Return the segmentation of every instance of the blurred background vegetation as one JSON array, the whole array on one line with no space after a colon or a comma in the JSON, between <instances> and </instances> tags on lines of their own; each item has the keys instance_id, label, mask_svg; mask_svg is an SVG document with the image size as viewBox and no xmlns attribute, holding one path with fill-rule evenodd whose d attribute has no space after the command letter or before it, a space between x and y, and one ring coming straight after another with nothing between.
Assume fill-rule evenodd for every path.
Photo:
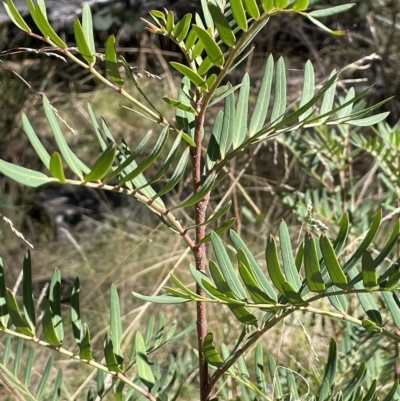
<instances>
[{"instance_id":1,"label":"blurred background vegetation","mask_svg":"<svg viewBox=\"0 0 400 401\"><path fill-rule=\"evenodd\" d=\"M233 200L232 213L225 218L237 217L236 230L244 236L262 261L265 241L270 232L275 233L282 218L293 228L293 242L298 241L301 226L316 229L314 222L307 213L307 205L312 202L314 219L324 223L332 237L336 232L337 222L345 211L349 213L353 239L363 234L378 208L383 208L387 228L393 225L400 212L400 23L400 4L398 0L354 0L355 8L326 22L329 27L349 31L342 37L329 36L304 19L286 16L271 19L264 32L257 38L253 52L231 79L232 84L237 84L245 72L250 72L253 94L259 86L266 58L272 53L276 59L283 54L288 70L290 102L294 108L300 97L304 63L310 58L321 83L333 69L340 70L340 86L343 97L352 85L357 93L373 85L364 101L371 105L393 96L382 108L391 113L387 121L372 129L327 127L292 133L252 149L232 163L222 192L213 194L211 208L216 207L223 198ZM0 177L0 214L8 218L35 248L32 254L38 296L56 265L65 279L65 302L68 302L72 280L79 274L83 288L91 288L82 312L93 329L107 327L108 321L97 318L108 308L109 284L114 281L119 291L124 315L124 327L138 327L145 310L158 314L160 308L142 304L132 298L131 291L149 294L158 291L168 272L178 270L181 278L186 276L189 259L181 254L185 246L139 204L129 198L90 190L52 186L34 190L20 186L5 177ZM25 112L50 151L54 145L44 120L39 93L44 92L57 110L69 143L84 161L96 158L100 150L95 147L86 109L89 101L98 117L103 117L114 134L134 147L149 129L159 129L122 108L118 95L104 88L78 66L43 52L36 53L28 49L40 49L42 45L0 18L0 158L21 165L37 169L40 163L21 127L21 115ZM144 76L138 80L143 90L166 113L174 114L162 100L162 95L175 96L179 87L179 76L167 66L169 61L183 61L182 56L173 45L147 33L140 18L153 8L166 7L173 10L179 18L188 12L200 11L199 1L134 1L92 2L98 50L112 32L116 35L119 52L132 64L162 78ZM297 320L286 321L265 341L265 347L279 360L297 371L302 364L303 374L310 374L320 366L319 358L325 358L331 336L348 339L342 346L343 369L349 369L375 344L380 350L373 362L382 374L399 377L398 350L373 338L365 338L365 349L353 349L351 343L352 329L323 318L303 320L299 315ZM14 286L27 245L14 235L5 221L0 222L0 254ZM71 21L79 2L47 2L51 17L66 41L71 37ZM169 322L193 321L196 317L191 307L163 308ZM237 336L226 316L226 324L216 324L216 335ZM316 0L312 2L316 8L344 4L343 0ZM189 195L183 185L168 201L171 205ZM191 399L191 381L198 379L188 371L182 373L187 380L186 399ZM210 309L211 316L218 322L224 321L224 311ZM191 352L184 347L166 349L172 355ZM192 216L182 213L181 219L190 226ZM217 104L209 115L209 127L218 109ZM66 369L75 370L74 363L68 362ZM71 373L71 381L84 382ZM240 184L231 185L240 174Z\"/></svg>"}]
</instances>

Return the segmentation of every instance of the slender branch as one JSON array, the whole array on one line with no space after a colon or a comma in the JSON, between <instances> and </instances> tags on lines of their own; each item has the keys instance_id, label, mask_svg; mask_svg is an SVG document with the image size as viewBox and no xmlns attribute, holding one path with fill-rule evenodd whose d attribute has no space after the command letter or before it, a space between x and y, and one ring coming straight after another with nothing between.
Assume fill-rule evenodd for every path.
<instances>
[{"instance_id":1,"label":"slender branch","mask_svg":"<svg viewBox=\"0 0 400 401\"><path fill-rule=\"evenodd\" d=\"M40 345L46 348L51 349L57 352L70 358L78 361L84 364L91 366L96 369L103 371L122 381L130 387L138 392L146 398L151 401L156 401L156 399L153 395L130 380L123 373L110 371L107 367L93 360L82 360L77 353L75 354L61 347L57 347L35 337L30 337L26 335L12 330L7 328L1 327L0 331L22 339L27 340Z\"/></svg>"},{"instance_id":2,"label":"slender branch","mask_svg":"<svg viewBox=\"0 0 400 401\"><path fill-rule=\"evenodd\" d=\"M196 87L196 112L198 112L195 122L195 131L194 138L196 146L190 149L190 153L192 164L192 169L193 191L195 193L200 189L202 176L202 142L204 125L205 109L202 111L202 95L199 89ZM199 359L200 397L200 401L207 401L210 392L209 387L208 364L203 351L204 340L207 334L207 318L206 303L202 302L197 302L197 332ZM196 245L205 237L205 225L202 224L206 221L206 212L209 201L210 193L194 206L194 215L196 227ZM197 245L192 251L195 259L196 269L205 273L206 267L206 244ZM205 294L201 288L197 283L196 288L196 293L203 297Z\"/></svg>"}]
</instances>

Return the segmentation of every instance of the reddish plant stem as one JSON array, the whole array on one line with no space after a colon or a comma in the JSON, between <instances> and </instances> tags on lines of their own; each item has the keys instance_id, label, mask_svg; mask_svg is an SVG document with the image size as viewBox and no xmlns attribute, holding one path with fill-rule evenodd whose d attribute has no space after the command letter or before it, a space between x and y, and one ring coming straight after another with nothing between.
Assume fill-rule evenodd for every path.
<instances>
[{"instance_id":1,"label":"reddish plant stem","mask_svg":"<svg viewBox=\"0 0 400 401\"><path fill-rule=\"evenodd\" d=\"M209 387L208 365L203 350L204 340L207 334L207 321L206 304L203 302L197 302L197 334L198 340L199 362L200 394L200 401L207 401L210 392ZM196 111L199 113L196 117L194 140L196 144L191 150L193 189L195 194L201 186L201 179L202 167L201 163L202 157L202 145L204 118L205 111L201 112L201 102L202 96L199 90L196 93ZM210 196L209 194L195 205L194 215L196 226L196 244L205 237L205 226L203 224L206 219L206 212ZM206 245L202 244L195 247L193 251L195 261L196 269L205 273L206 267ZM196 293L201 296L204 296L204 292L198 284L196 287Z\"/></svg>"}]
</instances>

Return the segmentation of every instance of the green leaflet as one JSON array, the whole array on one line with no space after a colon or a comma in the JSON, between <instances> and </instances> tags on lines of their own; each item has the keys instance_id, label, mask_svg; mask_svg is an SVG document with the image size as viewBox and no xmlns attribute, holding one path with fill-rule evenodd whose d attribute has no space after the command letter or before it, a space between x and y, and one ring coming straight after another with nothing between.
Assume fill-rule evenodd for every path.
<instances>
[{"instance_id":1,"label":"green leaflet","mask_svg":"<svg viewBox=\"0 0 400 401\"><path fill-rule=\"evenodd\" d=\"M119 72L118 67L117 57L115 49L115 36L111 35L107 40L105 48L105 61L108 74L112 82L120 88L124 87L124 81L121 76Z\"/></svg>"},{"instance_id":2,"label":"green leaflet","mask_svg":"<svg viewBox=\"0 0 400 401\"><path fill-rule=\"evenodd\" d=\"M3 3L6 11L8 15L12 21L17 27L26 32L30 34L31 30L24 20L15 6L12 0L7 0L7 3Z\"/></svg>"},{"instance_id":3,"label":"green leaflet","mask_svg":"<svg viewBox=\"0 0 400 401\"><path fill-rule=\"evenodd\" d=\"M187 14L178 22L177 23L173 29L173 34L178 41L183 41L186 37L188 33L190 27L192 16L192 14L188 13L190 14Z\"/></svg>"},{"instance_id":4,"label":"green leaflet","mask_svg":"<svg viewBox=\"0 0 400 401\"><path fill-rule=\"evenodd\" d=\"M323 234L322 234L320 238L320 247L323 258L330 277L332 281L332 283L342 289L347 289L347 279L342 268L339 263L332 245L328 238Z\"/></svg>"},{"instance_id":5,"label":"green leaflet","mask_svg":"<svg viewBox=\"0 0 400 401\"><path fill-rule=\"evenodd\" d=\"M178 205L171 208L169 209L172 210L192 206L196 204L203 199L206 195L210 193L210 192L214 186L216 177L215 173L211 173L206 179L202 185L196 193L191 196L188 200Z\"/></svg>"},{"instance_id":6,"label":"green leaflet","mask_svg":"<svg viewBox=\"0 0 400 401\"><path fill-rule=\"evenodd\" d=\"M116 146L114 142L111 142L108 146L99 157L94 164L90 172L84 176L83 181L86 182L94 181L98 181L105 177L108 172L111 168L114 162L116 155Z\"/></svg>"},{"instance_id":7,"label":"green leaflet","mask_svg":"<svg viewBox=\"0 0 400 401\"><path fill-rule=\"evenodd\" d=\"M233 17L234 18L238 25L243 31L247 31L248 27L246 15L244 8L244 6L242 0L230 0L230 4Z\"/></svg>"},{"instance_id":8,"label":"green leaflet","mask_svg":"<svg viewBox=\"0 0 400 401\"><path fill-rule=\"evenodd\" d=\"M328 358L325 366L324 379L322 380L327 380L330 386L333 386L336 380L337 368L338 359L337 354L337 344L336 342L333 338L330 340L330 344L328 354Z\"/></svg>"},{"instance_id":9,"label":"green leaflet","mask_svg":"<svg viewBox=\"0 0 400 401\"><path fill-rule=\"evenodd\" d=\"M192 106L188 105L174 99L166 97L163 97L163 100L174 107L190 113L195 114L196 113Z\"/></svg>"},{"instance_id":10,"label":"green leaflet","mask_svg":"<svg viewBox=\"0 0 400 401\"><path fill-rule=\"evenodd\" d=\"M182 64L175 62L170 62L170 65L174 68L180 72L190 80L195 85L203 89L203 90L207 90L208 88L206 83L202 77L197 73L188 67Z\"/></svg>"},{"instance_id":11,"label":"green leaflet","mask_svg":"<svg viewBox=\"0 0 400 401\"><path fill-rule=\"evenodd\" d=\"M270 100L274 67L273 55L270 55L267 60L261 85L258 95L254 110L251 119L249 129L249 136L251 137L255 135L256 133L262 129L267 116L267 113Z\"/></svg>"},{"instance_id":12,"label":"green leaflet","mask_svg":"<svg viewBox=\"0 0 400 401\"><path fill-rule=\"evenodd\" d=\"M83 5L82 12L82 24L84 36L87 44L92 55L96 52L93 33L93 24L90 6L86 3Z\"/></svg>"},{"instance_id":13,"label":"green leaflet","mask_svg":"<svg viewBox=\"0 0 400 401\"><path fill-rule=\"evenodd\" d=\"M236 222L236 218L234 217L228 220L213 231L215 234L220 235L232 227L232 225ZM211 240L211 233L207 235L202 239L202 240L198 242L198 245L208 242Z\"/></svg>"},{"instance_id":14,"label":"green leaflet","mask_svg":"<svg viewBox=\"0 0 400 401\"><path fill-rule=\"evenodd\" d=\"M289 232L286 223L282 221L279 229L280 245L284 270L286 278L288 282L293 287L296 292L301 288L302 283L298 272L296 267L291 244Z\"/></svg>"},{"instance_id":15,"label":"green leaflet","mask_svg":"<svg viewBox=\"0 0 400 401\"><path fill-rule=\"evenodd\" d=\"M294 4L293 5L293 10L303 11L307 9L309 5L309 0L296 0Z\"/></svg>"},{"instance_id":16,"label":"green leaflet","mask_svg":"<svg viewBox=\"0 0 400 401\"><path fill-rule=\"evenodd\" d=\"M254 0L243 0L243 4L246 11L250 16L256 20L260 17L260 12L256 1Z\"/></svg>"},{"instance_id":17,"label":"green leaflet","mask_svg":"<svg viewBox=\"0 0 400 401\"><path fill-rule=\"evenodd\" d=\"M40 382L39 381L38 387L36 392L36 396L38 400L41 400L44 395L46 388L48 388L48 382L50 374L52 369L53 363L53 356L51 356L48 360L44 370L43 371Z\"/></svg>"},{"instance_id":18,"label":"green leaflet","mask_svg":"<svg viewBox=\"0 0 400 401\"><path fill-rule=\"evenodd\" d=\"M5 295L6 291L5 281L4 274L4 270L3 261L1 257L0 258L0 327L7 327L8 319L9 321L9 316L7 308Z\"/></svg>"},{"instance_id":19,"label":"green leaflet","mask_svg":"<svg viewBox=\"0 0 400 401\"><path fill-rule=\"evenodd\" d=\"M157 140L157 141L149 155L135 168L124 177L118 181L118 185L121 186L128 182L133 180L136 178L144 171L154 163L161 153L167 141L169 134L169 130L167 126L161 132Z\"/></svg>"},{"instance_id":20,"label":"green leaflet","mask_svg":"<svg viewBox=\"0 0 400 401\"><path fill-rule=\"evenodd\" d=\"M229 92L231 93L225 97L224 107L224 111L220 139L218 144L220 153L222 159L224 159L229 150L232 146L236 130L235 123L235 100L233 92ZM226 85L230 88L230 82Z\"/></svg>"},{"instance_id":21,"label":"green leaflet","mask_svg":"<svg viewBox=\"0 0 400 401\"><path fill-rule=\"evenodd\" d=\"M93 52L85 36L85 33L78 18L76 18L73 25L75 38L78 48L79 51L81 55L91 67L92 66L96 63L96 58L97 57L93 56Z\"/></svg>"},{"instance_id":22,"label":"green leaflet","mask_svg":"<svg viewBox=\"0 0 400 401\"><path fill-rule=\"evenodd\" d=\"M90 336L90 332L88 326L84 322L79 345L80 351L79 356L81 360L91 360L93 359L90 340L91 340Z\"/></svg>"},{"instance_id":23,"label":"green leaflet","mask_svg":"<svg viewBox=\"0 0 400 401\"><path fill-rule=\"evenodd\" d=\"M61 275L59 269L55 268L52 275L50 283L49 292L49 305L51 312L51 317L52 323L55 329L57 337L62 344L64 337L64 331L62 322L61 311Z\"/></svg>"},{"instance_id":24,"label":"green leaflet","mask_svg":"<svg viewBox=\"0 0 400 401\"><path fill-rule=\"evenodd\" d=\"M227 253L223 244L221 240L218 235L212 232L211 235L211 240L214 251L215 254L223 275L230 289L235 295L239 299L243 300L247 299L245 290L242 285L235 271Z\"/></svg>"},{"instance_id":25,"label":"green leaflet","mask_svg":"<svg viewBox=\"0 0 400 401\"><path fill-rule=\"evenodd\" d=\"M308 14L307 17L311 22L324 31L336 36L342 36L346 34L348 32L345 30L335 31L330 29L315 18Z\"/></svg>"},{"instance_id":26,"label":"green leaflet","mask_svg":"<svg viewBox=\"0 0 400 401\"><path fill-rule=\"evenodd\" d=\"M52 176L57 179L61 182L63 183L66 181L61 157L59 153L57 152L53 152L50 161L49 169Z\"/></svg>"},{"instance_id":27,"label":"green leaflet","mask_svg":"<svg viewBox=\"0 0 400 401\"><path fill-rule=\"evenodd\" d=\"M42 173L22 167L7 162L3 160L0 160L0 172L10 178L24 185L32 187L37 187L47 183L57 181L56 179L48 177Z\"/></svg>"},{"instance_id":28,"label":"green leaflet","mask_svg":"<svg viewBox=\"0 0 400 401\"><path fill-rule=\"evenodd\" d=\"M271 123L276 124L280 122L283 118L286 110L286 102L287 98L286 93L286 70L284 61L283 57L280 57L276 65L275 83L274 100L271 115Z\"/></svg>"},{"instance_id":29,"label":"green leaflet","mask_svg":"<svg viewBox=\"0 0 400 401\"><path fill-rule=\"evenodd\" d=\"M267 241L266 249L265 253L266 257L266 261L268 272L273 284L282 295L284 295L283 284L286 280L285 276L284 276L279 262L277 249L275 239L270 235Z\"/></svg>"},{"instance_id":30,"label":"green leaflet","mask_svg":"<svg viewBox=\"0 0 400 401\"><path fill-rule=\"evenodd\" d=\"M76 343L80 345L82 334L83 327L80 315L80 299L79 301L80 285L79 278L77 277L74 282L72 289L71 300L71 318L72 330Z\"/></svg>"},{"instance_id":31,"label":"green leaflet","mask_svg":"<svg viewBox=\"0 0 400 401\"><path fill-rule=\"evenodd\" d=\"M277 9L282 9L286 8L289 4L289 0L274 0L274 4Z\"/></svg>"},{"instance_id":32,"label":"green leaflet","mask_svg":"<svg viewBox=\"0 0 400 401\"><path fill-rule=\"evenodd\" d=\"M320 18L333 15L339 13L346 11L356 5L353 3L349 4L346 4L338 6L323 9L319 10L315 10L310 12L309 15L316 18Z\"/></svg>"},{"instance_id":33,"label":"green leaflet","mask_svg":"<svg viewBox=\"0 0 400 401\"><path fill-rule=\"evenodd\" d=\"M308 60L305 67L302 93L299 105L301 107L308 103L314 96L315 86L315 82L314 69L312 63ZM311 108L299 117L299 121L303 121L313 113L313 108Z\"/></svg>"},{"instance_id":34,"label":"green leaflet","mask_svg":"<svg viewBox=\"0 0 400 401\"><path fill-rule=\"evenodd\" d=\"M53 317L53 313L50 307L49 302L46 298L44 298L41 305L44 313L42 319L43 333L45 338L48 343L54 346L61 346L62 342L58 335L54 324Z\"/></svg>"},{"instance_id":35,"label":"green leaflet","mask_svg":"<svg viewBox=\"0 0 400 401\"><path fill-rule=\"evenodd\" d=\"M221 159L221 154L220 145L222 128L224 115L223 111L219 111L215 120L208 146L207 151L207 166L210 170L214 166L217 161Z\"/></svg>"},{"instance_id":36,"label":"green leaflet","mask_svg":"<svg viewBox=\"0 0 400 401\"><path fill-rule=\"evenodd\" d=\"M235 125L235 129L233 135L233 149L236 149L244 140L246 138L247 130L248 106L249 102L250 80L249 75L250 74L246 73L242 81L242 85L241 85L238 99L236 109L234 127Z\"/></svg>"},{"instance_id":37,"label":"green leaflet","mask_svg":"<svg viewBox=\"0 0 400 401\"><path fill-rule=\"evenodd\" d=\"M208 333L205 338L204 340L203 347L203 351L207 361L210 365L218 368L222 365L223 361L215 347L213 343L214 337L213 333Z\"/></svg>"},{"instance_id":38,"label":"green leaflet","mask_svg":"<svg viewBox=\"0 0 400 401\"><path fill-rule=\"evenodd\" d=\"M142 336L140 332L137 332L135 336L136 363L137 368L139 377L143 384L145 384L150 391L155 383L155 379L148 360L147 355L146 347Z\"/></svg>"},{"instance_id":39,"label":"green leaflet","mask_svg":"<svg viewBox=\"0 0 400 401\"><path fill-rule=\"evenodd\" d=\"M208 8L220 37L223 42L230 47L233 47L236 41L236 38L232 30L226 17L222 13L220 8L214 4L208 1Z\"/></svg>"},{"instance_id":40,"label":"green leaflet","mask_svg":"<svg viewBox=\"0 0 400 401\"><path fill-rule=\"evenodd\" d=\"M372 288L377 286L378 285L378 281L377 274L375 270L375 264L373 259L371 255L368 251L365 251L362 257L362 270L363 284L366 289L372 289Z\"/></svg>"},{"instance_id":41,"label":"green leaflet","mask_svg":"<svg viewBox=\"0 0 400 401\"><path fill-rule=\"evenodd\" d=\"M241 255L240 258L241 261L246 264L248 260L250 265L252 273L256 278L262 289L270 298L277 302L277 296L275 291L269 281L260 267L252 254L245 243L242 239L234 230L230 230L230 238L238 252L241 250L246 256L245 260Z\"/></svg>"},{"instance_id":42,"label":"green leaflet","mask_svg":"<svg viewBox=\"0 0 400 401\"><path fill-rule=\"evenodd\" d=\"M255 369L256 379L258 386L264 394L266 394L268 390L267 389L267 383L264 371L264 358L262 344L258 343L256 347L255 356Z\"/></svg>"},{"instance_id":43,"label":"green leaflet","mask_svg":"<svg viewBox=\"0 0 400 401\"><path fill-rule=\"evenodd\" d=\"M35 309L33 297L32 280L31 255L29 250L25 255L23 263L23 306L24 316L27 323L31 331L35 333L36 320L35 313Z\"/></svg>"},{"instance_id":44,"label":"green leaflet","mask_svg":"<svg viewBox=\"0 0 400 401\"><path fill-rule=\"evenodd\" d=\"M147 296L134 292L132 292L133 296L134 296L147 302L149 302L161 304L174 304L185 303L189 301L190 300L186 298L182 298L174 296L167 295L151 296Z\"/></svg>"},{"instance_id":45,"label":"green leaflet","mask_svg":"<svg viewBox=\"0 0 400 401\"><path fill-rule=\"evenodd\" d=\"M203 45L211 62L217 66L222 67L225 61L222 51L217 44L208 31L196 25L193 25L192 28L195 32L199 38Z\"/></svg>"},{"instance_id":46,"label":"green leaflet","mask_svg":"<svg viewBox=\"0 0 400 401\"><path fill-rule=\"evenodd\" d=\"M113 283L110 290L110 301L111 305L110 312L110 335L113 346L113 351L120 367L122 368L123 359L122 352L120 348L122 337L122 322L120 310L120 306L118 294L117 289Z\"/></svg>"},{"instance_id":47,"label":"green leaflet","mask_svg":"<svg viewBox=\"0 0 400 401\"><path fill-rule=\"evenodd\" d=\"M308 286L310 291L317 292L321 292L325 290L325 285L322 277L320 268L319 259L316 248L315 241L311 233L307 232L305 239L304 246L304 264L306 280Z\"/></svg>"},{"instance_id":48,"label":"green leaflet","mask_svg":"<svg viewBox=\"0 0 400 401\"><path fill-rule=\"evenodd\" d=\"M43 11L40 6L39 1L35 8L36 14L36 19L39 23L38 27L47 38L48 38L58 46L63 49L65 49L68 47L67 45L58 35L53 29L49 23L45 14L45 9L43 6Z\"/></svg>"},{"instance_id":49,"label":"green leaflet","mask_svg":"<svg viewBox=\"0 0 400 401\"><path fill-rule=\"evenodd\" d=\"M114 352L114 346L112 341L110 337L109 337L107 333L105 336L103 348L107 367L109 371L114 372L121 372L121 369L116 356Z\"/></svg>"}]
</instances>

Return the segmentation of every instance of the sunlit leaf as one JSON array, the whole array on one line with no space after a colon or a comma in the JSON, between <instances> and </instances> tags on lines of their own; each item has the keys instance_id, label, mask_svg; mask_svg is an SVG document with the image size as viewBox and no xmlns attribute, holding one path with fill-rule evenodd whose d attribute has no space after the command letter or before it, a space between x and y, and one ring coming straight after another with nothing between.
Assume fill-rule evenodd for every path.
<instances>
[{"instance_id":1,"label":"sunlit leaf","mask_svg":"<svg viewBox=\"0 0 400 401\"><path fill-rule=\"evenodd\" d=\"M52 182L57 182L58 180L48 177L42 173L22 167L7 162L3 160L0 160L0 172L10 178L24 185L33 187L37 187L44 184Z\"/></svg>"},{"instance_id":2,"label":"sunlit leaf","mask_svg":"<svg viewBox=\"0 0 400 401\"><path fill-rule=\"evenodd\" d=\"M139 377L143 384L145 384L150 391L155 383L155 379L150 366L147 356L146 347L142 336L140 332L137 332L135 336L136 363L137 368Z\"/></svg>"},{"instance_id":3,"label":"sunlit leaf","mask_svg":"<svg viewBox=\"0 0 400 401\"><path fill-rule=\"evenodd\" d=\"M99 157L94 164L91 170L88 174L84 176L83 181L85 182L96 181L100 180L105 177L108 172L113 164L116 156L116 145L112 141Z\"/></svg>"},{"instance_id":4,"label":"sunlit leaf","mask_svg":"<svg viewBox=\"0 0 400 401\"><path fill-rule=\"evenodd\" d=\"M312 11L308 14L316 18L320 18L333 15L339 13L346 11L351 8L355 6L355 3L348 3L350 4L345 4L333 7L327 8Z\"/></svg>"},{"instance_id":5,"label":"sunlit leaf","mask_svg":"<svg viewBox=\"0 0 400 401\"><path fill-rule=\"evenodd\" d=\"M213 343L214 337L213 333L208 333L205 338L204 340L203 347L203 351L207 361L210 365L215 367L219 367L222 365L223 361L215 347Z\"/></svg>"},{"instance_id":6,"label":"sunlit leaf","mask_svg":"<svg viewBox=\"0 0 400 401\"><path fill-rule=\"evenodd\" d=\"M97 57L93 56L93 52L90 47L85 36L85 34L81 24L78 18L76 18L73 25L75 38L78 48L79 51L81 55L87 62L91 67L95 64L96 58Z\"/></svg>"},{"instance_id":7,"label":"sunlit leaf","mask_svg":"<svg viewBox=\"0 0 400 401\"><path fill-rule=\"evenodd\" d=\"M280 57L276 65L275 84L274 101L272 110L271 115L271 122L276 123L282 120L286 109L286 98L287 100L286 91L286 70L284 61L282 56Z\"/></svg>"},{"instance_id":8,"label":"sunlit leaf","mask_svg":"<svg viewBox=\"0 0 400 401\"><path fill-rule=\"evenodd\" d=\"M238 25L243 31L247 31L248 27L246 15L244 8L244 6L242 0L230 0L230 4L233 17L234 18Z\"/></svg>"},{"instance_id":9,"label":"sunlit leaf","mask_svg":"<svg viewBox=\"0 0 400 401\"><path fill-rule=\"evenodd\" d=\"M292 7L294 10L303 11L307 9L309 4L309 0L296 0Z\"/></svg>"},{"instance_id":10,"label":"sunlit leaf","mask_svg":"<svg viewBox=\"0 0 400 401\"><path fill-rule=\"evenodd\" d=\"M248 105L249 103L250 79L248 73L246 73L242 81L242 85L240 89L239 95L236 108L235 123L234 122L235 127L233 141L233 149L237 148L244 140L246 138L247 130Z\"/></svg>"},{"instance_id":11,"label":"sunlit leaf","mask_svg":"<svg viewBox=\"0 0 400 401\"><path fill-rule=\"evenodd\" d=\"M208 1L208 7L216 28L218 31L220 37L223 42L230 47L233 47L236 41L236 39L227 19L221 11L219 7L212 3ZM232 1L231 4L232 6Z\"/></svg>"},{"instance_id":12,"label":"sunlit leaf","mask_svg":"<svg viewBox=\"0 0 400 401\"><path fill-rule=\"evenodd\" d=\"M62 183L66 181L65 178L63 166L61 157L59 153L57 152L53 152L52 156L51 156L49 169L52 176L57 179Z\"/></svg>"},{"instance_id":13,"label":"sunlit leaf","mask_svg":"<svg viewBox=\"0 0 400 401\"><path fill-rule=\"evenodd\" d=\"M182 64L175 62L170 62L171 66L173 67L180 72L185 76L192 82L197 86L198 86L206 90L207 89L207 85L206 83L201 76L194 71L188 67Z\"/></svg>"},{"instance_id":14,"label":"sunlit leaf","mask_svg":"<svg viewBox=\"0 0 400 401\"><path fill-rule=\"evenodd\" d=\"M8 15L15 25L22 30L28 33L32 32L31 31L31 30L24 20L15 6L12 0L7 0L7 3L3 3L6 11Z\"/></svg>"},{"instance_id":15,"label":"sunlit leaf","mask_svg":"<svg viewBox=\"0 0 400 401\"><path fill-rule=\"evenodd\" d=\"M217 44L208 31L194 24L192 28L194 30L199 38L203 44L208 56L212 63L213 63L217 66L222 67L224 63L224 57L222 51Z\"/></svg>"},{"instance_id":16,"label":"sunlit leaf","mask_svg":"<svg viewBox=\"0 0 400 401\"><path fill-rule=\"evenodd\" d=\"M124 84L124 81L119 73L117 57L115 49L115 35L110 35L106 42L105 51L105 61L108 74L112 82L120 88L122 88Z\"/></svg>"},{"instance_id":17,"label":"sunlit leaf","mask_svg":"<svg viewBox=\"0 0 400 401\"><path fill-rule=\"evenodd\" d=\"M41 306L43 310L43 316L42 320L43 332L45 338L48 343L54 346L59 346L62 344L61 339L58 338L58 335L54 325L53 314L50 307L49 302L45 297L42 302Z\"/></svg>"},{"instance_id":18,"label":"sunlit leaf","mask_svg":"<svg viewBox=\"0 0 400 401\"><path fill-rule=\"evenodd\" d=\"M370 289L377 286L378 282L377 274L375 270L375 266L374 261L371 255L368 251L365 251L362 257L362 270L363 284L366 289Z\"/></svg>"},{"instance_id":19,"label":"sunlit leaf","mask_svg":"<svg viewBox=\"0 0 400 401\"><path fill-rule=\"evenodd\" d=\"M192 14L189 13L184 16L175 26L173 30L173 34L176 38L179 41L183 41L186 37L188 33L189 30L192 17Z\"/></svg>"},{"instance_id":20,"label":"sunlit leaf","mask_svg":"<svg viewBox=\"0 0 400 401\"><path fill-rule=\"evenodd\" d=\"M339 263L332 245L328 238L323 234L322 234L320 238L320 247L323 258L331 279L333 283L340 288L344 289L347 288L347 279Z\"/></svg>"},{"instance_id":21,"label":"sunlit leaf","mask_svg":"<svg viewBox=\"0 0 400 401\"><path fill-rule=\"evenodd\" d=\"M325 285L321 274L319 260L315 243L315 241L311 233L307 233L305 238L304 253L304 264L306 280L308 286L311 291L316 292L320 292L325 290Z\"/></svg>"},{"instance_id":22,"label":"sunlit leaf","mask_svg":"<svg viewBox=\"0 0 400 401\"><path fill-rule=\"evenodd\" d=\"M243 0L243 4L246 11L250 16L256 20L260 17L260 12L256 1L254 0Z\"/></svg>"}]
</instances>

